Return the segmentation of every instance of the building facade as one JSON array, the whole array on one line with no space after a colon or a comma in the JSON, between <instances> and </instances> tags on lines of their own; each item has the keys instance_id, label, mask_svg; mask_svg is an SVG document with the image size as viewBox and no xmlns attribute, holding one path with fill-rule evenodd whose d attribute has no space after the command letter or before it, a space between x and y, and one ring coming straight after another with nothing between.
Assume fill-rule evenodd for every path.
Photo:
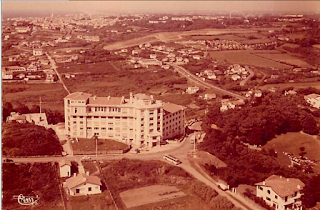
<instances>
[{"instance_id":1,"label":"building facade","mask_svg":"<svg viewBox=\"0 0 320 210\"><path fill-rule=\"evenodd\" d=\"M65 114L65 128L70 137L75 138L91 138L95 135L102 139L113 139L131 145L151 147L158 145L165 139L180 134L184 134L184 107L178 105L172 104L168 106L164 106L163 102L145 94L138 94L132 95L130 92L130 98L126 99L123 97L97 97L87 93L76 92L70 94L64 98ZM167 128L164 134L164 125ZM170 110L164 108L169 106Z\"/></svg>"},{"instance_id":2,"label":"building facade","mask_svg":"<svg viewBox=\"0 0 320 210\"><path fill-rule=\"evenodd\" d=\"M273 175L264 181L256 184L256 195L261 198L269 205L273 207L277 210L277 209L282 210L302 210L302 205L301 198L302 194L301 192L305 184L301 180L294 178L286 178L281 176Z\"/></svg>"}]
</instances>

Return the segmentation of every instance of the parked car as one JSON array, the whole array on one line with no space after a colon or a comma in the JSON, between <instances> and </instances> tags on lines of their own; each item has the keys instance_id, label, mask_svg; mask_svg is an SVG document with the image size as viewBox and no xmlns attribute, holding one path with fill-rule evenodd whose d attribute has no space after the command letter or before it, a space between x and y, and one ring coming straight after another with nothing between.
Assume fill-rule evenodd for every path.
<instances>
[{"instance_id":1,"label":"parked car","mask_svg":"<svg viewBox=\"0 0 320 210\"><path fill-rule=\"evenodd\" d=\"M140 150L138 149L133 149L135 150L131 150L130 153L135 154L139 154L140 152Z\"/></svg>"},{"instance_id":2,"label":"parked car","mask_svg":"<svg viewBox=\"0 0 320 210\"><path fill-rule=\"evenodd\" d=\"M80 159L86 161L91 160L91 157L85 156L84 156Z\"/></svg>"},{"instance_id":3,"label":"parked car","mask_svg":"<svg viewBox=\"0 0 320 210\"><path fill-rule=\"evenodd\" d=\"M8 162L15 162L11 159L4 159L4 162L10 163Z\"/></svg>"}]
</instances>

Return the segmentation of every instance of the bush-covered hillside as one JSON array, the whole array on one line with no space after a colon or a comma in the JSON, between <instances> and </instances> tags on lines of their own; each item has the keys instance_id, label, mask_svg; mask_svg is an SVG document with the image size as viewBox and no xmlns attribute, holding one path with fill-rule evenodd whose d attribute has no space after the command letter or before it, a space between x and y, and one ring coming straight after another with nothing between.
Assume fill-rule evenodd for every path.
<instances>
[{"instance_id":1,"label":"bush-covered hillside","mask_svg":"<svg viewBox=\"0 0 320 210\"><path fill-rule=\"evenodd\" d=\"M8 156L26 156L49 155L60 155L62 151L62 147L60 143L53 130L49 129L29 123L17 123L14 122L10 123L2 123L2 147L3 155Z\"/></svg>"}]
</instances>

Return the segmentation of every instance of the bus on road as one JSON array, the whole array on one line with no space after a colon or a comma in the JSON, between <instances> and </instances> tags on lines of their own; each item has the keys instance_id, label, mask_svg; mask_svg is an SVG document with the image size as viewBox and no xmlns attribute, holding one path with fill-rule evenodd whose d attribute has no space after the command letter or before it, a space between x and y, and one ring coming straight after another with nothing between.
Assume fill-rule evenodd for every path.
<instances>
[{"instance_id":1,"label":"bus on road","mask_svg":"<svg viewBox=\"0 0 320 210\"><path fill-rule=\"evenodd\" d=\"M166 154L163 156L163 160L164 159L171 163L176 165L181 164L181 161L178 159L170 155Z\"/></svg>"}]
</instances>

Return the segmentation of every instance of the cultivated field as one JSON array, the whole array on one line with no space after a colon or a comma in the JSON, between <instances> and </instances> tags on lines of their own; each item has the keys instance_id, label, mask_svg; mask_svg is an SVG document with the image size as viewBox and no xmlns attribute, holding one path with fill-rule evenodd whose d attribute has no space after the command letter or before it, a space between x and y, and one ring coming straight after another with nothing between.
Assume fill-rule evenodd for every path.
<instances>
[{"instance_id":1,"label":"cultivated field","mask_svg":"<svg viewBox=\"0 0 320 210\"><path fill-rule=\"evenodd\" d=\"M107 191L104 191L103 193L95 195L85 196L70 196L69 198L68 205L68 209L73 210L88 210L92 209L93 210L116 210L116 208L113 203L112 199Z\"/></svg>"},{"instance_id":2,"label":"cultivated field","mask_svg":"<svg viewBox=\"0 0 320 210\"><path fill-rule=\"evenodd\" d=\"M52 84L33 84L11 83L3 83L2 88L3 93L2 98L4 102L12 102L10 103L18 102L26 105L30 107L33 105L40 105L40 96L42 101L42 108L46 109L57 110L63 112L63 98L68 94L60 83Z\"/></svg>"},{"instance_id":3,"label":"cultivated field","mask_svg":"<svg viewBox=\"0 0 320 210\"><path fill-rule=\"evenodd\" d=\"M318 82L314 82L298 83L290 83L274 84L270 84L259 87L264 90L268 90L273 87L278 88L282 88L293 87L297 89L299 88L303 88L312 87L316 88L320 90L320 82L316 81Z\"/></svg>"},{"instance_id":4,"label":"cultivated field","mask_svg":"<svg viewBox=\"0 0 320 210\"><path fill-rule=\"evenodd\" d=\"M279 63L278 62L263 58L258 56L254 54L256 51L244 50L239 50L235 51L214 51L210 52L211 59L215 59L221 62L225 61L231 64L252 65L252 66L261 67L271 68L286 69L291 68L291 66Z\"/></svg>"},{"instance_id":5,"label":"cultivated field","mask_svg":"<svg viewBox=\"0 0 320 210\"><path fill-rule=\"evenodd\" d=\"M120 193L120 196L125 204L127 208L129 208L148 204L152 203L156 203L161 201L168 200L180 197L187 195L186 194L178 189L178 188L174 186L160 185L153 185L151 186L143 187L125 191Z\"/></svg>"},{"instance_id":6,"label":"cultivated field","mask_svg":"<svg viewBox=\"0 0 320 210\"><path fill-rule=\"evenodd\" d=\"M259 52L255 54L263 57L267 59L270 59L276 62L283 62L288 64L295 65L301 67L312 67L312 65L311 65L299 58L292 56L288 54L280 53L276 53L278 54L271 52L273 53L259 53Z\"/></svg>"}]
</instances>

